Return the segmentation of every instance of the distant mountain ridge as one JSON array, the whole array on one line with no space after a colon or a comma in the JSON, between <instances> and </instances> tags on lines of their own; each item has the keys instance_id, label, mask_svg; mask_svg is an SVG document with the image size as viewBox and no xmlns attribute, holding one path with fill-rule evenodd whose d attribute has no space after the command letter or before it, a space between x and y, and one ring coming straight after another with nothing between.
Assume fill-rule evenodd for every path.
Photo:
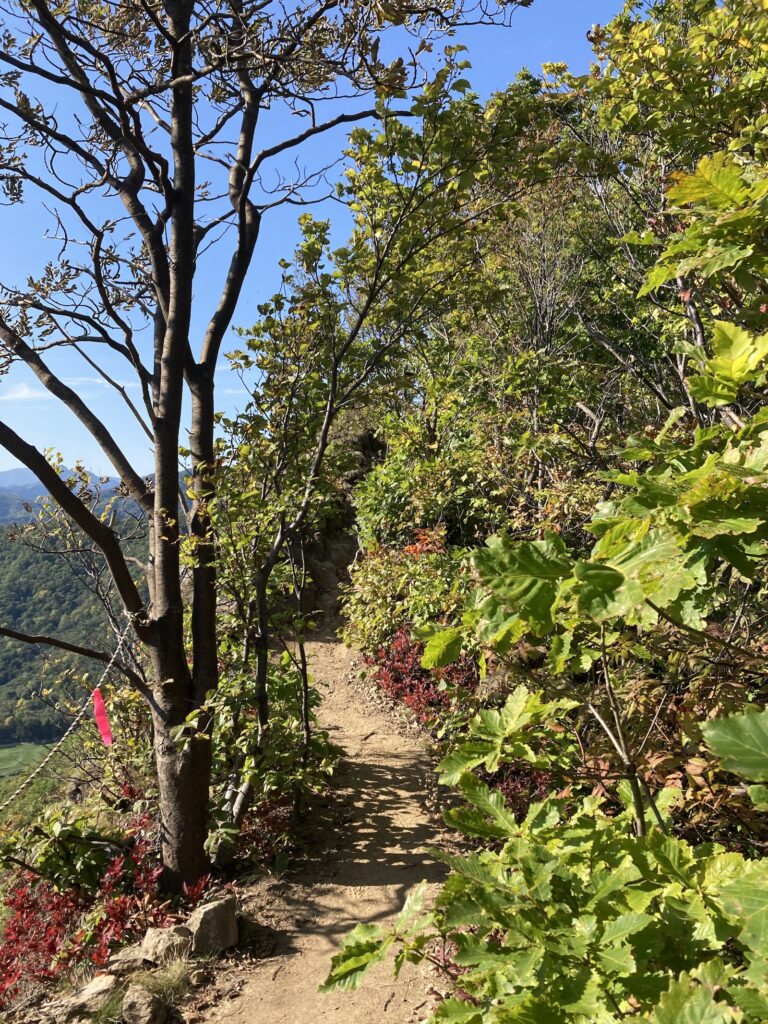
<instances>
[{"instance_id":1,"label":"distant mountain ridge","mask_svg":"<svg viewBox=\"0 0 768 1024\"><path fill-rule=\"evenodd\" d=\"M0 471L0 490L28 491L35 491L35 496L46 491L33 472L25 467L19 467L10 470ZM103 486L115 488L120 481L115 477L109 477ZM59 474L65 478L72 475L73 471L64 466ZM100 481L102 478L90 472L89 477L95 482Z\"/></svg>"},{"instance_id":2,"label":"distant mountain ridge","mask_svg":"<svg viewBox=\"0 0 768 1024\"><path fill-rule=\"evenodd\" d=\"M28 520L30 515L24 504L32 504L39 498L46 494L46 489L32 472L24 467L0 471L0 525ZM88 475L94 483L99 483L104 496L110 495L119 484L119 478L109 477L101 484L102 478L92 473ZM72 475L72 470L63 467L60 475L65 478Z\"/></svg>"}]
</instances>

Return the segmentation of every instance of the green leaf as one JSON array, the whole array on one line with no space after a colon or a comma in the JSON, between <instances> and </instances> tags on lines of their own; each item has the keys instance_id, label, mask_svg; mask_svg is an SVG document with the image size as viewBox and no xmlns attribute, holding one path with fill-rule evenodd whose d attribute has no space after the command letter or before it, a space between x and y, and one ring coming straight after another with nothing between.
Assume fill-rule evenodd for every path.
<instances>
[{"instance_id":1,"label":"green leaf","mask_svg":"<svg viewBox=\"0 0 768 1024\"><path fill-rule=\"evenodd\" d=\"M482 1024L482 1012L470 1003L454 999L449 999L441 1004L432 1019L435 1024Z\"/></svg>"},{"instance_id":2,"label":"green leaf","mask_svg":"<svg viewBox=\"0 0 768 1024\"><path fill-rule=\"evenodd\" d=\"M737 1007L746 1012L750 1017L762 1022L768 1020L768 995L754 989L732 986L728 991Z\"/></svg>"},{"instance_id":3,"label":"green leaf","mask_svg":"<svg viewBox=\"0 0 768 1024\"><path fill-rule=\"evenodd\" d=\"M596 954L597 961L608 974L620 976L628 976L636 971L636 965L630 946L623 944L599 949Z\"/></svg>"},{"instance_id":4,"label":"green leaf","mask_svg":"<svg viewBox=\"0 0 768 1024\"><path fill-rule=\"evenodd\" d=\"M479 809L486 813L501 830L503 834L510 836L516 834L519 830L514 814L507 809L503 796L497 791L493 791L484 783L472 775L465 775L460 782L461 789L467 799Z\"/></svg>"},{"instance_id":5,"label":"green leaf","mask_svg":"<svg viewBox=\"0 0 768 1024\"><path fill-rule=\"evenodd\" d=\"M717 378L727 382L740 383L748 379L768 355L768 333L757 336L730 322L718 321L714 323L712 344L713 357L706 363L710 373Z\"/></svg>"},{"instance_id":6,"label":"green leaf","mask_svg":"<svg viewBox=\"0 0 768 1024\"><path fill-rule=\"evenodd\" d=\"M487 741L470 741L463 742L460 748L454 751L442 760L438 766L440 783L449 786L456 785L465 773L480 765L493 750L493 746Z\"/></svg>"},{"instance_id":7,"label":"green leaf","mask_svg":"<svg viewBox=\"0 0 768 1024\"><path fill-rule=\"evenodd\" d=\"M422 881L410 891L395 924L395 929L399 935L403 935L412 928L422 910L427 890L427 881Z\"/></svg>"},{"instance_id":8,"label":"green leaf","mask_svg":"<svg viewBox=\"0 0 768 1024\"><path fill-rule=\"evenodd\" d=\"M694 399L713 408L732 403L738 397L738 388L735 384L721 381L709 375L694 375L687 379L688 387Z\"/></svg>"},{"instance_id":9,"label":"green leaf","mask_svg":"<svg viewBox=\"0 0 768 1024\"><path fill-rule=\"evenodd\" d=\"M735 919L742 926L738 938L753 951L764 957L768 954L768 863L758 862L748 866L741 878L726 885L720 894L720 902L727 915Z\"/></svg>"},{"instance_id":10,"label":"green leaf","mask_svg":"<svg viewBox=\"0 0 768 1024\"><path fill-rule=\"evenodd\" d=\"M677 274L677 269L675 264L665 263L657 263L647 276L644 284L637 294L639 299L655 291L668 281L675 278Z\"/></svg>"},{"instance_id":11,"label":"green leaf","mask_svg":"<svg viewBox=\"0 0 768 1024\"><path fill-rule=\"evenodd\" d=\"M693 886L695 882L693 868L694 859L691 847L684 841L665 835L658 831L654 831L649 834L646 840L647 845L659 865L665 873L680 882L685 886Z\"/></svg>"},{"instance_id":12,"label":"green leaf","mask_svg":"<svg viewBox=\"0 0 768 1024\"><path fill-rule=\"evenodd\" d=\"M483 1022L489 1024L566 1024L567 1019L563 1012L550 1000L540 998L530 997L523 1003L510 1006L502 1006L492 1009L488 1017Z\"/></svg>"},{"instance_id":13,"label":"green leaf","mask_svg":"<svg viewBox=\"0 0 768 1024\"><path fill-rule=\"evenodd\" d=\"M729 209L740 206L749 195L743 180L741 167L729 154L721 152L702 158L693 174L679 174L673 187L669 189L669 197L677 203L701 203L719 209Z\"/></svg>"},{"instance_id":14,"label":"green leaf","mask_svg":"<svg viewBox=\"0 0 768 1024\"><path fill-rule=\"evenodd\" d=\"M421 666L426 669L432 669L444 667L457 659L461 653L462 641L462 634L459 629L451 627L435 633L427 642L421 662Z\"/></svg>"},{"instance_id":15,"label":"green leaf","mask_svg":"<svg viewBox=\"0 0 768 1024\"><path fill-rule=\"evenodd\" d=\"M655 444L659 445L663 441L678 422L688 413L688 409L683 406L677 406L669 414L665 423L661 430L654 439Z\"/></svg>"},{"instance_id":16,"label":"green leaf","mask_svg":"<svg viewBox=\"0 0 768 1024\"><path fill-rule=\"evenodd\" d=\"M634 624L648 616L647 600L652 600L663 607L677 599L680 593L694 585L697 578L686 565L682 551L675 537L666 529L648 529L647 524L627 519L608 529L594 547L590 561L576 563L574 574L578 581L577 595L579 611L598 622L624 617Z\"/></svg>"},{"instance_id":17,"label":"green leaf","mask_svg":"<svg viewBox=\"0 0 768 1024\"><path fill-rule=\"evenodd\" d=\"M673 981L650 1017L652 1024L728 1024L736 1020L729 1006L724 1003L716 1003L710 990L695 983L685 972L678 981Z\"/></svg>"},{"instance_id":18,"label":"green leaf","mask_svg":"<svg viewBox=\"0 0 768 1024\"><path fill-rule=\"evenodd\" d=\"M652 918L648 914L629 912L609 921L605 926L600 941L604 946L618 942L643 929L651 922Z\"/></svg>"},{"instance_id":19,"label":"green leaf","mask_svg":"<svg viewBox=\"0 0 768 1024\"><path fill-rule=\"evenodd\" d=\"M636 581L629 580L618 570L607 565L588 562L576 563L574 573L580 584L577 592L579 612L597 622L628 615L632 610L644 606L644 596L642 588Z\"/></svg>"},{"instance_id":20,"label":"green leaf","mask_svg":"<svg viewBox=\"0 0 768 1024\"><path fill-rule=\"evenodd\" d=\"M731 245L718 251L711 257L703 262L699 269L703 276L708 277L724 269L736 267L740 263L754 254L754 245L741 246L737 245Z\"/></svg>"},{"instance_id":21,"label":"green leaf","mask_svg":"<svg viewBox=\"0 0 768 1024\"><path fill-rule=\"evenodd\" d=\"M768 782L768 709L761 710L751 709L743 713L719 718L702 724L702 733L709 749L720 758L722 768L755 782Z\"/></svg>"},{"instance_id":22,"label":"green leaf","mask_svg":"<svg viewBox=\"0 0 768 1024\"><path fill-rule=\"evenodd\" d=\"M373 964L382 961L393 942L393 935L384 932L378 925L359 924L347 936L340 951L332 958L330 972L327 979L320 987L320 992L328 992L334 990L353 990L359 986L366 971Z\"/></svg>"},{"instance_id":23,"label":"green leaf","mask_svg":"<svg viewBox=\"0 0 768 1024\"><path fill-rule=\"evenodd\" d=\"M571 562L562 539L553 534L540 541L515 543L498 536L489 539L487 547L476 552L473 561L481 580L510 611L518 613L538 635L544 635L553 628L553 610L562 580L571 574Z\"/></svg>"},{"instance_id":24,"label":"green leaf","mask_svg":"<svg viewBox=\"0 0 768 1024\"><path fill-rule=\"evenodd\" d=\"M759 810L768 811L768 786L760 785L751 785L748 788L750 798L754 806Z\"/></svg>"}]
</instances>

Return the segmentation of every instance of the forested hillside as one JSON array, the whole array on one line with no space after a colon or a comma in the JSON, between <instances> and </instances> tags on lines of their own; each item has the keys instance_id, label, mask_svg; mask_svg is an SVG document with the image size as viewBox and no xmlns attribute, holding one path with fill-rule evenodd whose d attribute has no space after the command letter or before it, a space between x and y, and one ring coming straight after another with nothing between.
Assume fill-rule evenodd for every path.
<instances>
[{"instance_id":1,"label":"forested hillside","mask_svg":"<svg viewBox=\"0 0 768 1024\"><path fill-rule=\"evenodd\" d=\"M82 470L69 479L3 421L0 443L44 482L51 496L28 537L55 556L8 546L0 625L81 640L105 699L60 752L78 800L48 807L44 780L7 799L18 815L2 846L8 913L0 956L0 1004L17 1005L85 971L103 968L109 993L93 1012L133 1021L131 970L158 1005L216 1021L231 1011L216 983L194 1004L195 958L240 944L250 955L239 1021L270 1012L297 1024L318 1008L338 1020L392 1021L406 1004L435 1024L764 1024L768 1019L768 718L766 700L768 520L768 0L630 0L609 24L591 26L592 68L578 75L560 60L508 76L489 97L472 90L472 57L453 35L477 21L524 33L530 3L238 5L193 2L49 7L37 0L19 12L1 85L17 131L5 160L10 203L41 187L73 223L63 243L71 262L8 294L0 341L87 430L119 474L123 515ZM103 371L155 449L155 475L142 478L118 439L45 362L51 337L62 351L105 367L101 344L135 377L134 395ZM279 251L280 286L249 324L236 318L255 252L272 257L259 235L275 206L300 207L294 253ZM109 627L100 633L87 603L61 598L67 567L106 597ZM224 355L244 386L240 411L216 415L216 362ZM208 246L227 255L224 289L212 305L197 275ZM18 82L65 94L63 128ZM232 913L218 945L198 940L199 916ZM263 129L262 112L291 112L282 142ZM315 138L331 148L339 127L345 138L310 171ZM229 885L255 919L236 924ZM190 340L202 308L209 326L197 350ZM362 919L345 939L351 909Z\"/></svg>"},{"instance_id":2,"label":"forested hillside","mask_svg":"<svg viewBox=\"0 0 768 1024\"><path fill-rule=\"evenodd\" d=\"M102 566L93 564L78 538L75 544L50 515L43 488L27 470L9 470L0 474L0 628L43 638L58 637L76 645L88 645L92 640L109 635L109 586L98 584ZM48 742L57 738L69 722L69 704L79 702L87 691L87 679L93 670L93 661L67 651L0 635L0 744L23 742ZM114 499L115 481L100 481L91 474L58 466L60 477L92 487L95 504L102 511L115 509L115 514L129 519L135 511L122 499ZM144 547L139 540L132 549L139 556Z\"/></svg>"},{"instance_id":3,"label":"forested hillside","mask_svg":"<svg viewBox=\"0 0 768 1024\"><path fill-rule=\"evenodd\" d=\"M55 555L47 555L5 535L0 544L0 624L7 628L34 635L57 635L82 644L104 632L106 625L103 609L95 598L81 585L65 561ZM57 738L66 719L56 712L57 686L66 691L65 683L56 681L68 671L81 674L93 671L90 661L70 655L0 637L0 743L28 741L45 742Z\"/></svg>"}]
</instances>

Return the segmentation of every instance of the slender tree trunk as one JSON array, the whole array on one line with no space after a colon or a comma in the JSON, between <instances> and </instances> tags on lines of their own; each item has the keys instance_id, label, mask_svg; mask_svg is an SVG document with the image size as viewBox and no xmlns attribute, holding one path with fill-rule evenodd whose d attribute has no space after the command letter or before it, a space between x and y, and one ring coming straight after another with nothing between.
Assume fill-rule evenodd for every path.
<instances>
[{"instance_id":1,"label":"slender tree trunk","mask_svg":"<svg viewBox=\"0 0 768 1024\"><path fill-rule=\"evenodd\" d=\"M192 455L194 504L191 517L191 531L195 546L195 563L193 571L192 645L194 671L193 682L194 699L198 705L204 702L206 694L218 685L217 613L217 576L214 539L210 516L210 503L214 497L213 473L214 451L214 385L212 371L207 368L199 368L200 378L192 386L192 407L190 445Z\"/></svg>"},{"instance_id":2,"label":"slender tree trunk","mask_svg":"<svg viewBox=\"0 0 768 1024\"><path fill-rule=\"evenodd\" d=\"M259 572L256 587L256 602L257 624L258 631L254 647L257 655L255 689L260 735L268 728L269 712L268 680L270 635L269 624L269 610L267 588L272 569L271 563L267 571L263 569Z\"/></svg>"},{"instance_id":3,"label":"slender tree trunk","mask_svg":"<svg viewBox=\"0 0 768 1024\"><path fill-rule=\"evenodd\" d=\"M209 737L194 730L175 739L170 735L174 725L173 716L154 713L153 717L154 727L154 750L158 781L164 871L162 881L164 888L172 892L180 891L184 883L194 882L209 870L210 865L205 846L208 834L207 810L211 769L211 743Z\"/></svg>"}]
</instances>

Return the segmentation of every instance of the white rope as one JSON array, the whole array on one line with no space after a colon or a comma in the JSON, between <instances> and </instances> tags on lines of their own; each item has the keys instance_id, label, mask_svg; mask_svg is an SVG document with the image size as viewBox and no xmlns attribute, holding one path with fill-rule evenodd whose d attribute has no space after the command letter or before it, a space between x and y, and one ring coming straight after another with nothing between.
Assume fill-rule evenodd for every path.
<instances>
[{"instance_id":1,"label":"white rope","mask_svg":"<svg viewBox=\"0 0 768 1024\"><path fill-rule=\"evenodd\" d=\"M52 747L46 756L8 798L0 804L0 815L22 794L42 771L61 748L66 740L73 732L88 711L92 701L92 692L60 740ZM100 687L113 667L118 657L132 625L130 617L128 623L119 638L115 650L94 689Z\"/></svg>"}]
</instances>

